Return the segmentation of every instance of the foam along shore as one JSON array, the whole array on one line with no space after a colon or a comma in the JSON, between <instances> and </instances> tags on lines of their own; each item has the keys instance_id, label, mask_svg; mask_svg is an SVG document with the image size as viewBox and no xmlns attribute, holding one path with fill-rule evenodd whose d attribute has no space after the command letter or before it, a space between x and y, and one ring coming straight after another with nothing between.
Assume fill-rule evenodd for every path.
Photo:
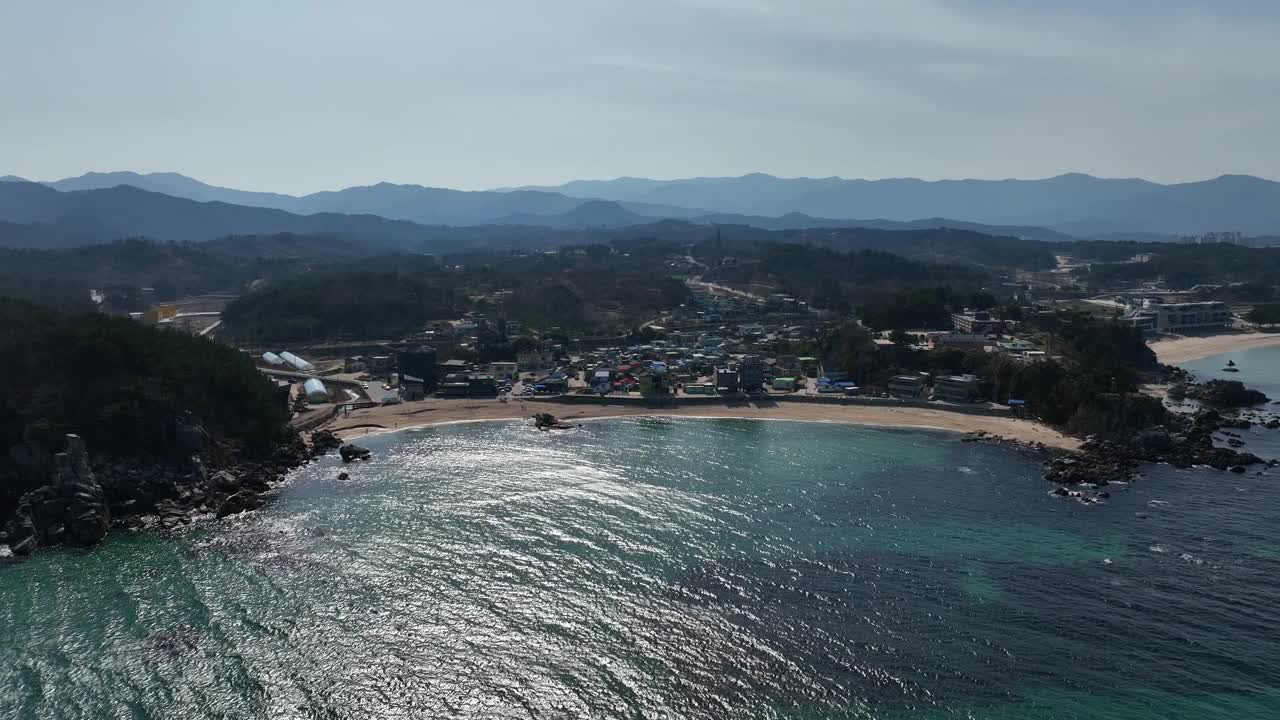
<instances>
[{"instance_id":1,"label":"foam along shore","mask_svg":"<svg viewBox=\"0 0 1280 720\"><path fill-rule=\"evenodd\" d=\"M1209 335L1183 336L1159 339L1148 343L1161 363L1174 364L1200 359L1223 353L1262 347L1280 346L1280 333L1265 333L1250 331L1242 331Z\"/></svg>"},{"instance_id":2,"label":"foam along shore","mask_svg":"<svg viewBox=\"0 0 1280 720\"><path fill-rule=\"evenodd\" d=\"M1041 443L1050 447L1072 450L1079 449L1080 441L1037 422L1016 418L966 414L942 409L906 406L896 407L786 402L739 402L656 408L621 402L614 404L564 404L553 402L443 399L429 399L424 401L356 410L324 426L346 441L369 433L446 423L487 420L522 420L540 412L548 412L566 423L595 418L657 416L670 417L737 418L836 422L872 426L931 429L964 433L981 432L1025 443Z\"/></svg>"}]
</instances>

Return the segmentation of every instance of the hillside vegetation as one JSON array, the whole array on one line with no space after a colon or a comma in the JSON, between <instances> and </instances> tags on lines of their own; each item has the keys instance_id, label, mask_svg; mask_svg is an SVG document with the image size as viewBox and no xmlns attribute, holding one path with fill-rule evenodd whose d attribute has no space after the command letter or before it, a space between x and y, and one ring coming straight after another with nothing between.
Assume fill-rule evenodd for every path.
<instances>
[{"instance_id":1,"label":"hillside vegetation","mask_svg":"<svg viewBox=\"0 0 1280 720\"><path fill-rule=\"evenodd\" d=\"M273 400L273 385L256 370L250 357L219 342L99 314L66 315L21 301L0 297L0 368L0 449L27 444L51 450L59 449L66 433L79 433L91 450L119 457L168 455L173 448L176 420L189 415L214 437L250 456L266 453L287 435L288 410ZM0 476L0 499L13 500L45 479L10 474Z\"/></svg>"}]
</instances>

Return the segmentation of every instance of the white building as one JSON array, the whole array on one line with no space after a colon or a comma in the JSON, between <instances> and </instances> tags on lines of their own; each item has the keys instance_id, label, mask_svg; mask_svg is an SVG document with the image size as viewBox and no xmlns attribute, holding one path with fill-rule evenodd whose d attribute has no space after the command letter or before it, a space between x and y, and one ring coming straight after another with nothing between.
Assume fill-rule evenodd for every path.
<instances>
[{"instance_id":1,"label":"white building","mask_svg":"<svg viewBox=\"0 0 1280 720\"><path fill-rule=\"evenodd\" d=\"M489 374L493 375L495 379L515 379L518 373L518 365L516 362L504 361L496 361L489 364Z\"/></svg>"},{"instance_id":2,"label":"white building","mask_svg":"<svg viewBox=\"0 0 1280 720\"><path fill-rule=\"evenodd\" d=\"M1145 331L1152 331L1164 333L1229 328L1232 324L1232 315L1229 307L1221 301L1161 304L1149 304L1129 316L1127 320Z\"/></svg>"},{"instance_id":3,"label":"white building","mask_svg":"<svg viewBox=\"0 0 1280 720\"><path fill-rule=\"evenodd\" d=\"M517 365L520 372L533 372L551 369L554 362L554 358L550 352L538 351L517 352Z\"/></svg>"},{"instance_id":4,"label":"white building","mask_svg":"<svg viewBox=\"0 0 1280 720\"><path fill-rule=\"evenodd\" d=\"M279 354L279 358L297 370L303 372L312 372L316 369L311 363L287 351L284 351Z\"/></svg>"},{"instance_id":5,"label":"white building","mask_svg":"<svg viewBox=\"0 0 1280 720\"><path fill-rule=\"evenodd\" d=\"M304 384L304 390L307 401L311 403L325 403L329 401L329 397L327 389L323 383L317 379L313 378L307 380Z\"/></svg>"}]
</instances>

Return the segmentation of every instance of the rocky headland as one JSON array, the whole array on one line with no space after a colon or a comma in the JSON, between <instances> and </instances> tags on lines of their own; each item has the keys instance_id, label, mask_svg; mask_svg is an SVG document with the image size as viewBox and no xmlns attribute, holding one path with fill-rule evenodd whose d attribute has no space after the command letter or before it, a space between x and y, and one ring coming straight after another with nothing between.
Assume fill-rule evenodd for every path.
<instances>
[{"instance_id":1,"label":"rocky headland","mask_svg":"<svg viewBox=\"0 0 1280 720\"><path fill-rule=\"evenodd\" d=\"M11 468L46 480L22 496L0 531L0 557L26 556L40 548L57 546L90 547L102 541L111 529L145 530L173 530L201 518L222 518L262 508L290 471L336 448L346 461L369 458L369 450L344 443L328 431L316 431L309 445L296 433L264 459L247 460L210 441L197 426L177 434L183 444L178 455L163 459L115 458L93 454L79 435L66 435L64 450L52 454L29 442L10 449Z\"/></svg>"},{"instance_id":2,"label":"rocky headland","mask_svg":"<svg viewBox=\"0 0 1280 720\"><path fill-rule=\"evenodd\" d=\"M1214 380L1198 383L1183 370L1173 369L1171 374L1176 381L1169 387L1168 398L1180 406L1186 398L1197 401L1199 407L1190 412L1177 411L1149 412L1143 417L1152 421L1141 427L1087 438L1077 453L1057 455L1046 465L1046 479L1059 485L1054 494L1079 496L1086 501L1097 496L1075 490L1067 490L1068 486L1102 487L1110 483L1134 479L1142 463L1165 463L1180 468L1200 466L1242 474L1254 465L1276 466L1276 462L1238 449L1246 443L1229 429L1248 429L1256 424L1271 429L1280 428L1280 417L1263 417L1249 410L1269 401L1267 396L1233 380ZM1223 434L1228 448L1215 445L1214 433ZM1248 411L1254 419L1244 417Z\"/></svg>"}]
</instances>

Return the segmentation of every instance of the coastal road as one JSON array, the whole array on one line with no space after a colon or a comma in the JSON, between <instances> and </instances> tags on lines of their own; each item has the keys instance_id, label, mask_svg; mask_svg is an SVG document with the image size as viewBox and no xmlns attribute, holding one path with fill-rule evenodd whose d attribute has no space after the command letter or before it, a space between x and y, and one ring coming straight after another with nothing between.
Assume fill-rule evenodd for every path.
<instances>
[{"instance_id":1,"label":"coastal road","mask_svg":"<svg viewBox=\"0 0 1280 720\"><path fill-rule=\"evenodd\" d=\"M751 299L762 300L764 296L718 284L705 282L700 279L690 279L685 281L690 287L702 289L712 294L731 295Z\"/></svg>"}]
</instances>

